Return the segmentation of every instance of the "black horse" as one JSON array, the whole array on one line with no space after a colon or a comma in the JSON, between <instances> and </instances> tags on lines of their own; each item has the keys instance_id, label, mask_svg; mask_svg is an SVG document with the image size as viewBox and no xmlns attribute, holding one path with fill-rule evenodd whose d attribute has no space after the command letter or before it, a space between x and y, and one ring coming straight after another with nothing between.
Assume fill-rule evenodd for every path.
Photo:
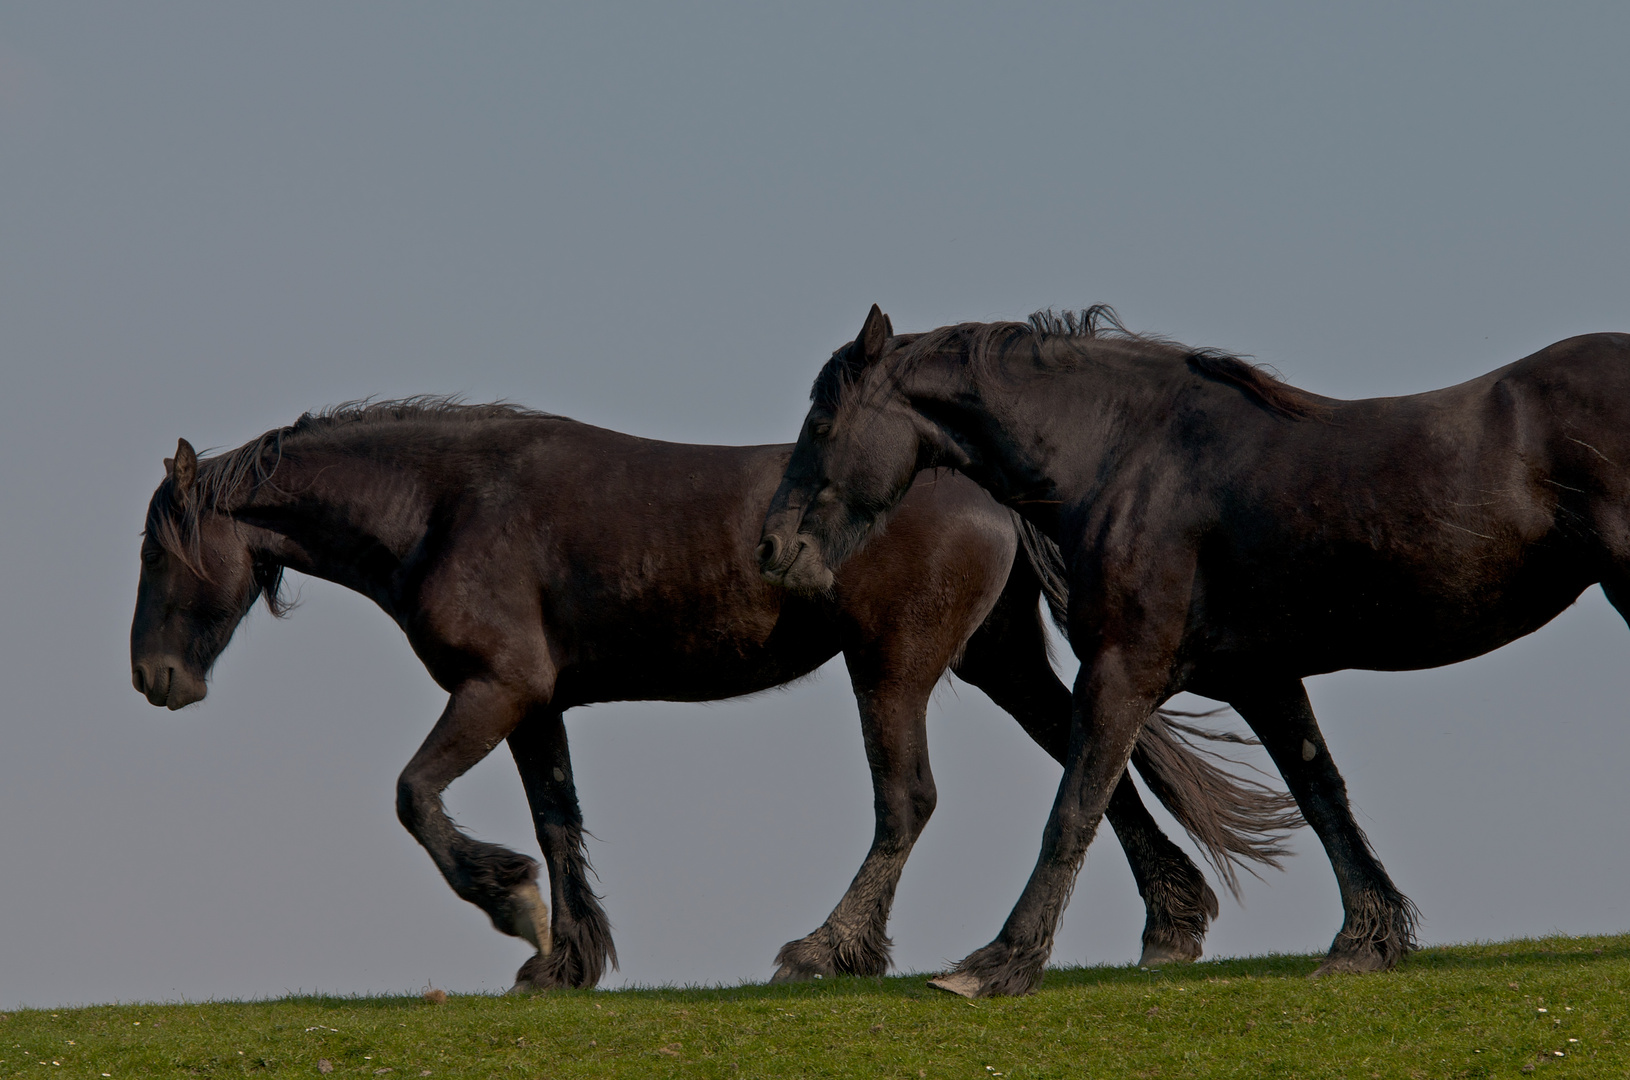
<instances>
[{"instance_id":1,"label":"black horse","mask_svg":"<svg viewBox=\"0 0 1630 1080\"><path fill-rule=\"evenodd\" d=\"M816 380L811 409L765 525L760 561L769 578L817 594L927 467L963 471L1060 542L1069 585L1068 634L1081 663L1064 774L1033 874L1001 933L937 984L971 996L1028 992L1039 979L1077 869L1143 723L1168 696L1186 689L1233 704L1263 741L1332 860L1346 916L1320 972L1390 969L1414 944L1415 909L1389 879L1358 826L1301 684L1304 676L1346 668L1401 670L1439 666L1479 655L1540 628L1596 582L1622 615L1630 606L1630 335L1574 337L1460 386L1406 397L1341 402L1300 391L1236 357L1127 333L1105 307L1062 318L1040 313L1028 323L966 324L895 338L875 306L856 341L835 354Z\"/></svg>"},{"instance_id":2,"label":"black horse","mask_svg":"<svg viewBox=\"0 0 1630 1080\"><path fill-rule=\"evenodd\" d=\"M875 841L851 887L820 929L780 950L778 979L885 971L888 965L887 917L903 862L935 804L924 731L930 690L949 667L987 692L1057 759L1065 756L1070 699L1049 666L1037 599L1045 581L1022 551L1047 545L970 482L948 475L916 485L889 536L840 576L837 600L793 598L760 579L753 553L762 518L791 448L687 446L648 441L525 410L420 399L338 407L201 462L183 440L148 508L132 643L133 684L154 704L177 709L204 697L206 674L259 596L278 614L284 567L343 584L372 599L395 620L451 701L398 783L398 815L458 894L487 912L496 927L539 948L516 976L519 988L595 985L615 956L606 916L591 890L562 712L572 706L611 700L712 700L764 690L808 673L842 650L856 691L875 792ZM1233 883L1230 859L1271 862L1280 852L1272 832L1297 820L1287 797L1233 779L1196 756L1178 723L1151 727L1134 757L1147 780ZM1217 903L1199 870L1154 824L1129 780L1117 786L1110 812L1146 902L1145 960L1193 958ZM526 856L470 838L455 827L440 801L444 788L506 739L519 768L550 877L553 922L536 885L537 864Z\"/></svg>"}]
</instances>

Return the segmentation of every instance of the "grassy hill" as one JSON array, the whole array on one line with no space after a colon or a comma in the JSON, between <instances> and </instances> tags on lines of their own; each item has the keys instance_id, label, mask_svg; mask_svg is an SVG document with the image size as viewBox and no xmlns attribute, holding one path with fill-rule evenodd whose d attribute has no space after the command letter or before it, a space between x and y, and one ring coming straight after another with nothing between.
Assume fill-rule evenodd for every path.
<instances>
[{"instance_id":1,"label":"grassy hill","mask_svg":"<svg viewBox=\"0 0 1630 1080\"><path fill-rule=\"evenodd\" d=\"M1388 975L1309 980L1316 958L1289 956L1214 961L1151 973L1127 966L1051 970L1040 992L1028 998L970 1002L926 988L922 976L837 980L800 986L562 992L531 998L455 996L436 1004L420 997L346 998L302 997L259 1002L112 1006L10 1013L0 1020L0 1076L152 1077L230 1075L437 1077L839 1077L965 1078L1202 1077L1625 1077L1630 1071L1630 935L1428 948Z\"/></svg>"}]
</instances>

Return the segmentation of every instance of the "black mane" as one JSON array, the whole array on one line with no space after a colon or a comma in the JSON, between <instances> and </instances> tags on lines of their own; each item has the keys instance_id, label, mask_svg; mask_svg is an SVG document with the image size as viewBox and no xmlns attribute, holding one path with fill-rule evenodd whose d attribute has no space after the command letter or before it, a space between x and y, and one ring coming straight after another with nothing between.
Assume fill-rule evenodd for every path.
<instances>
[{"instance_id":1,"label":"black mane","mask_svg":"<svg viewBox=\"0 0 1630 1080\"><path fill-rule=\"evenodd\" d=\"M146 522L146 534L200 576L208 577L198 554L198 523L201 513L226 510L273 477L288 441L353 426L411 422L446 424L466 424L505 419L565 420L569 419L505 402L466 404L451 396L420 395L399 399L350 401L302 414L293 424L273 429L235 449L198 461L196 478L187 499L179 498L172 476L158 487L150 504ZM266 600L276 613L282 606L274 578L265 589Z\"/></svg>"},{"instance_id":2,"label":"black mane","mask_svg":"<svg viewBox=\"0 0 1630 1080\"><path fill-rule=\"evenodd\" d=\"M1068 368L1080 359L1078 342L1112 340L1142 346L1150 355L1180 359L1202 375L1237 386L1271 412L1295 420L1318 418L1327 409L1321 398L1283 382L1276 373L1241 356L1216 349L1188 347L1162 337L1128 330L1109 304L1099 304L1077 311L1047 309L1033 313L1026 322L970 322L946 326L927 333L890 338L884 353L906 350L896 363L907 366L929 355L946 351L963 353L972 365L987 365L1009 359L1017 349L1028 349L1035 361ZM818 375L811 393L811 400L834 409L844 392L860 374L852 359L852 343L836 351Z\"/></svg>"}]
</instances>

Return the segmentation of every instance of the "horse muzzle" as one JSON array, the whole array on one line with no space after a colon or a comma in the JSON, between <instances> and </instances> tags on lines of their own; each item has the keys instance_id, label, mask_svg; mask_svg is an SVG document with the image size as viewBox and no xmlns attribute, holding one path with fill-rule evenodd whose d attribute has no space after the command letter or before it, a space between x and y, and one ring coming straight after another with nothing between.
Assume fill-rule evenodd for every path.
<instances>
[{"instance_id":1,"label":"horse muzzle","mask_svg":"<svg viewBox=\"0 0 1630 1080\"><path fill-rule=\"evenodd\" d=\"M146 697L150 704L176 710L201 700L207 695L207 686L204 680L191 676L174 658L160 658L152 661L146 660L135 662L132 667L132 682L135 689Z\"/></svg>"},{"instance_id":2,"label":"horse muzzle","mask_svg":"<svg viewBox=\"0 0 1630 1080\"><path fill-rule=\"evenodd\" d=\"M808 595L824 595L831 592L834 577L820 556L819 547L810 537L795 534L790 542L784 542L776 534L766 533L757 551L762 576L769 582L797 593Z\"/></svg>"}]
</instances>

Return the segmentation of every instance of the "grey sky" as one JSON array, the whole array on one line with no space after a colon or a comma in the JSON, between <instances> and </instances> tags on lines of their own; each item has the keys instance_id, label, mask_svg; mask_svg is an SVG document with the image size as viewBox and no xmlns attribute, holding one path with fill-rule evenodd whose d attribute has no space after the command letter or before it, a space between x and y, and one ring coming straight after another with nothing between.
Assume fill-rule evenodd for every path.
<instances>
[{"instance_id":1,"label":"grey sky","mask_svg":"<svg viewBox=\"0 0 1630 1080\"><path fill-rule=\"evenodd\" d=\"M878 301L902 331L1107 300L1133 327L1254 354L1300 385L1335 396L1398 394L1454 383L1576 332L1630 328L1630 10L1620 5L1163 5L677 6L0 4L0 674L0 1005L333 991L502 988L527 953L449 891L393 816L393 780L443 704L394 626L361 598L311 580L292 619L253 615L218 666L208 701L176 715L153 709L129 687L127 648L142 510L177 437L228 448L313 407L361 396L445 392L520 402L646 436L733 444L791 439L817 366ZM1622 845L1630 634L1595 589L1553 625L1498 654L1442 671L1313 679L1312 697L1370 836L1434 941L1627 928L1630 857ZM816 926L856 869L871 833L869 784L842 666L789 691L722 705L618 704L568 714L584 811L624 966L607 983L763 979L779 944ZM991 938L1032 865L1058 772L977 690L942 689L930 719L941 805L903 878L893 926L901 968L928 969ZM1226 902L1210 954L1323 949L1341 920L1328 863L1305 835L1289 873L1248 883L1244 910ZM1064 922L1058 961L1133 960L1142 908L1114 843L1099 840ZM451 808L477 834L532 851L524 800L505 754L452 788Z\"/></svg>"}]
</instances>

